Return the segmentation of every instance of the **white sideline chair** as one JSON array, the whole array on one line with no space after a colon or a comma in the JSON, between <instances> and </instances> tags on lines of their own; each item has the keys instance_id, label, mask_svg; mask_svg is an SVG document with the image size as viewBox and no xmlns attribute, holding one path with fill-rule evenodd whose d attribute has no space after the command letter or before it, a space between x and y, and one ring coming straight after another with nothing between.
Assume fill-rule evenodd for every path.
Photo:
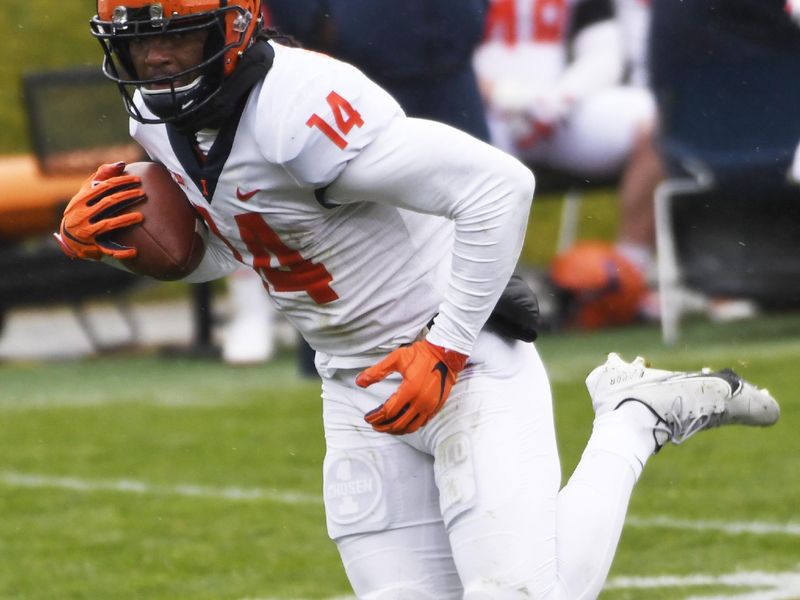
<instances>
[{"instance_id":1,"label":"white sideline chair","mask_svg":"<svg viewBox=\"0 0 800 600\"><path fill-rule=\"evenodd\" d=\"M659 184L654 196L657 261L657 272L662 335L664 343L670 345L677 342L679 323L684 310L683 303L685 296L685 289L677 256L671 209L673 194L684 192L696 192L710 189L712 185L711 179L706 176L696 179L692 178L668 179Z\"/></svg>"}]
</instances>

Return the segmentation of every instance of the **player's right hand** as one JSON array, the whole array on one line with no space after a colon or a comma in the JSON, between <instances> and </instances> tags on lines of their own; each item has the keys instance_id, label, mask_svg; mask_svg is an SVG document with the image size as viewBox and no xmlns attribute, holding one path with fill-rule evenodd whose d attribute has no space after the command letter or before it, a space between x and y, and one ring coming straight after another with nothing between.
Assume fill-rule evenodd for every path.
<instances>
[{"instance_id":1,"label":"player's right hand","mask_svg":"<svg viewBox=\"0 0 800 600\"><path fill-rule=\"evenodd\" d=\"M554 92L544 92L531 97L531 102L525 111L528 127L526 135L520 136L515 139L516 147L521 150L529 150L544 140L551 138L559 127L566 121L574 105L574 100L571 96Z\"/></svg>"},{"instance_id":2,"label":"player's right hand","mask_svg":"<svg viewBox=\"0 0 800 600\"><path fill-rule=\"evenodd\" d=\"M424 425L441 410L460 372L469 358L465 355L433 344L423 339L408 346L397 348L382 360L359 374L355 381L358 386L364 388L384 379L392 372L401 373L403 380L395 392L382 404L365 415L365 420L378 432L400 435L414 432Z\"/></svg>"},{"instance_id":3,"label":"player's right hand","mask_svg":"<svg viewBox=\"0 0 800 600\"><path fill-rule=\"evenodd\" d=\"M143 218L140 212L128 212L120 215L119 212L145 199L140 177L123 174L126 164L122 162L101 165L93 175L86 179L78 192L71 200L65 210L59 232L54 235L64 253L71 258L99 260L104 255L117 259L128 259L136 256L136 250L132 248L124 248L101 239L104 234L141 222Z\"/></svg>"}]
</instances>

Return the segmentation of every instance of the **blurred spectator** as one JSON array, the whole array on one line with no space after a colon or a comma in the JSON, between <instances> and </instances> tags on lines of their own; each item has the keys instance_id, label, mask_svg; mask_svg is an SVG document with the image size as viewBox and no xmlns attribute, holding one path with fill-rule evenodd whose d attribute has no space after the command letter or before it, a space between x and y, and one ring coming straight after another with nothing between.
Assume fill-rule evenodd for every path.
<instances>
[{"instance_id":1,"label":"blurred spectator","mask_svg":"<svg viewBox=\"0 0 800 600\"><path fill-rule=\"evenodd\" d=\"M489 135L484 109L471 61L474 50L481 38L487 9L487 0L410 0L400 3L389 0L264 0L265 22L296 39L304 47L324 52L357 66L394 96L408 115L440 121L463 130L487 142ZM226 333L223 355L228 362L255 362L269 359L273 346L272 311L258 275L239 272L228 281L234 316ZM301 338L298 353L301 373L315 376L314 351Z\"/></svg>"},{"instance_id":2,"label":"blurred spectator","mask_svg":"<svg viewBox=\"0 0 800 600\"><path fill-rule=\"evenodd\" d=\"M648 6L639 0L617 0L618 19L610 0L492 0L484 41L476 53L475 65L488 110L492 142L531 165L555 169L589 179L595 177L606 178L621 174L619 187L621 220L617 250L644 274L652 268L654 240L653 193L663 174L653 140L655 113L653 98L644 85L646 79L644 57ZM636 84L623 83L626 67Z\"/></svg>"}]
</instances>

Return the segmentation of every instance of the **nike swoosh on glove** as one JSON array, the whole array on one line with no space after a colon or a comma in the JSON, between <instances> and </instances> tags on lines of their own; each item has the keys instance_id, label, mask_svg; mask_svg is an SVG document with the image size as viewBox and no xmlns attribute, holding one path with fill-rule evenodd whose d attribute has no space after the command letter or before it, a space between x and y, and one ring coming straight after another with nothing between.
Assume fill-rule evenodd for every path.
<instances>
[{"instance_id":1,"label":"nike swoosh on glove","mask_svg":"<svg viewBox=\"0 0 800 600\"><path fill-rule=\"evenodd\" d=\"M397 435L411 433L425 425L443 406L459 373L464 369L468 356L436 345L424 340L396 349L378 363L361 372L356 379L356 384L363 388L382 380L391 373L398 372L402 375L403 380L393 395L381 405L365 415L365 420L375 431Z\"/></svg>"},{"instance_id":2,"label":"nike swoosh on glove","mask_svg":"<svg viewBox=\"0 0 800 600\"><path fill-rule=\"evenodd\" d=\"M54 235L64 253L71 258L99 260L104 255L121 260L136 257L136 249L102 241L102 236L116 230L141 222L144 216L138 212L131 212L119 215L119 212L145 199L140 177L123 174L125 162L118 163L101 165L93 175L86 179L78 192L71 200L65 210L59 232Z\"/></svg>"}]
</instances>

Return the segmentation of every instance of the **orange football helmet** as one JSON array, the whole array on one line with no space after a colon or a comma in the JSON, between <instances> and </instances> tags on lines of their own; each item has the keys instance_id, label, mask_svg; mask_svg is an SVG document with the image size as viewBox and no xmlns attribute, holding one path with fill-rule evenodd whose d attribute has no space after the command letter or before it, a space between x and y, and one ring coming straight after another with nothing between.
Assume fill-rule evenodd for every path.
<instances>
[{"instance_id":1,"label":"orange football helmet","mask_svg":"<svg viewBox=\"0 0 800 600\"><path fill-rule=\"evenodd\" d=\"M196 111L218 93L225 79L232 74L242 54L254 41L261 27L261 0L97 0L97 13L91 20L91 30L104 49L103 73L117 83L129 114L135 119L145 123L162 123L185 117ZM182 34L206 29L208 33L202 63L174 75L150 80L140 79L133 67L128 46L130 40L154 36ZM146 118L133 101L133 95L138 89L145 103L157 118ZM191 77L191 84L179 85L179 80Z\"/></svg>"},{"instance_id":2,"label":"orange football helmet","mask_svg":"<svg viewBox=\"0 0 800 600\"><path fill-rule=\"evenodd\" d=\"M566 326L587 329L594 329L606 326L629 324L637 319L642 300L646 292L646 284L642 275L634 265L615 250L612 244L598 241L587 241L579 243L555 257L550 268L550 277L562 298L563 321Z\"/></svg>"}]
</instances>

